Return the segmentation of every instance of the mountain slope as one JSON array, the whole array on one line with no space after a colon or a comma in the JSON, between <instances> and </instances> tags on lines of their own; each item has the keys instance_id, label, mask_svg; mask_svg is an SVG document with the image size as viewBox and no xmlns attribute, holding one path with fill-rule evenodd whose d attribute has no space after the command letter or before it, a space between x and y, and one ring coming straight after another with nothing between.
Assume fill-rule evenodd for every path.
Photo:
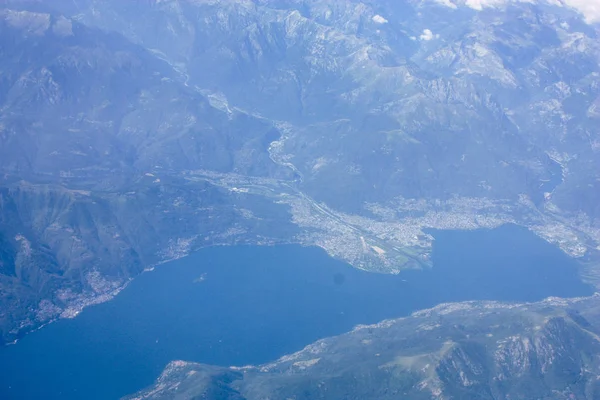
<instances>
[{"instance_id":1,"label":"mountain slope","mask_svg":"<svg viewBox=\"0 0 600 400\"><path fill-rule=\"evenodd\" d=\"M0 7L0 219L0 259L2 307L0 330L7 341L59 315L72 315L84 305L110 297L138 273L158 263L210 244L295 242L323 247L329 254L364 269L395 273L402 269L428 266L432 240L425 228L452 229L492 228L508 222L522 224L588 265L585 278L597 282L600 241L599 133L600 65L599 29L593 18L555 2L496 1L492 7L461 1L288 0L280 2L237 0L98 1L94 0L9 0Z\"/></svg>"},{"instance_id":2,"label":"mountain slope","mask_svg":"<svg viewBox=\"0 0 600 400\"><path fill-rule=\"evenodd\" d=\"M544 193L555 193L556 204L571 212L583 208L595 218L597 209L568 199L574 188L595 193L595 185L585 190L574 175L585 175L590 162L598 166L594 106L598 98L598 29L584 24L576 12L564 7L516 2L475 12L469 7L449 8L432 1L393 2L299 1L278 2L225 1L209 2L179 1L124 4L88 1L69 5L70 11L87 23L114 30L147 47L158 50L193 85L222 94L231 103L275 120L284 120L294 126L282 149L305 178L304 189L311 195L341 209L357 212L365 202L382 202L395 197L447 199L451 195L515 200L520 193L528 196L538 205L545 203ZM568 157L572 174L561 184L544 185L544 181L560 179L560 164ZM588 159L588 167L580 164L579 158ZM166 27L158 34L155 26ZM141 13L144 18L128 18Z\"/></svg>"},{"instance_id":3,"label":"mountain slope","mask_svg":"<svg viewBox=\"0 0 600 400\"><path fill-rule=\"evenodd\" d=\"M484 199L518 208L511 217L526 225L541 212L554 222L540 221L534 225L563 225L592 251L597 247L598 180L595 172L600 165L596 105L600 95L598 83L600 49L597 44L598 26L586 24L576 10L547 2L502 2L477 10L461 3L453 8L434 1L377 2L363 1L289 1L276 3L256 1L184 1L116 3L88 1L59 2L62 10L91 25L119 32L167 60L186 81L230 105L284 124L285 134L274 149L278 158L293 166L303 180L300 189L309 196L342 212L378 219L369 209L374 205L395 209L399 199L440 201L450 207L452 198Z\"/></svg>"},{"instance_id":4,"label":"mountain slope","mask_svg":"<svg viewBox=\"0 0 600 400\"><path fill-rule=\"evenodd\" d=\"M153 386L134 395L130 399L305 399L394 399L398 398L423 399L596 399L600 389L598 379L600 344L598 334L598 313L597 298L587 300L564 301L550 299L540 303L530 304L467 303L439 306L433 309L418 312L407 318L392 320L369 326L358 326L350 333L311 344L301 351L266 365L222 368L178 361L169 364Z\"/></svg>"},{"instance_id":5,"label":"mountain slope","mask_svg":"<svg viewBox=\"0 0 600 400\"><path fill-rule=\"evenodd\" d=\"M0 8L0 34L2 38L0 118L0 166L3 178L0 184L1 290L0 338L8 341L56 317L74 315L85 305L110 298L134 276L155 264L186 254L189 249L203 245L227 244L250 239L269 241L269 232L262 229L277 218L277 206L269 205L274 212L261 219L264 200L241 194L236 195L204 182L191 182L178 175L170 177L171 171L210 169L214 171L287 177L288 172L271 161L266 150L270 142L279 136L273 125L242 113L214 108L206 97L185 87L167 64L116 34L107 34L54 14ZM287 227L279 220L274 234L285 234ZM246 204L243 215L233 207L236 202Z\"/></svg>"}]
</instances>

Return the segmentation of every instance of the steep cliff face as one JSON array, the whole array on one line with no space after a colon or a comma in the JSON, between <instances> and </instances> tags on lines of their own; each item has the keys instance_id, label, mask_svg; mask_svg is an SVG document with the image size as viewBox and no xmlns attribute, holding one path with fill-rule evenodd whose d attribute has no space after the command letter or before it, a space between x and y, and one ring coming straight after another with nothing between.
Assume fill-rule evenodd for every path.
<instances>
[{"instance_id":1,"label":"steep cliff face","mask_svg":"<svg viewBox=\"0 0 600 400\"><path fill-rule=\"evenodd\" d=\"M348 334L319 341L294 354L286 356L271 364L256 366L221 368L178 361L170 363L154 386L134 395L129 399L263 399L267 398L298 399L394 399L399 398L422 399L594 399L600 394L597 376L600 366L600 343L598 339L598 325L588 321L598 321L597 298L568 302L549 300L538 304L504 305L493 303L470 303L440 306L433 309L419 312L407 318L387 321L371 326L359 326Z\"/></svg>"}]
</instances>

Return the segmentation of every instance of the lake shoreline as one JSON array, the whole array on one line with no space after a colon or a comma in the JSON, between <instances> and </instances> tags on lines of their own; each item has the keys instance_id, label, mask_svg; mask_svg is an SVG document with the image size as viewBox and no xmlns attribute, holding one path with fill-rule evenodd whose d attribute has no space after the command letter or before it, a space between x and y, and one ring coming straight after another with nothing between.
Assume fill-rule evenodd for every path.
<instances>
[{"instance_id":1,"label":"lake shoreline","mask_svg":"<svg viewBox=\"0 0 600 400\"><path fill-rule=\"evenodd\" d=\"M16 345L0 349L0 398L39 398L38 388L44 388L47 398L76 399L86 387L103 387L89 399L113 398L134 392L152 383L168 362L179 359L221 366L262 364L294 352L319 339L346 333L359 326L403 317L443 304L458 304L465 301L532 302L555 297L581 297L596 292L579 278L576 262L523 227L508 227L482 231L437 231L433 256L434 268L408 271L395 275L375 274L363 271L328 256L324 249L293 244L270 246L215 246L198 251L170 263L168 268L155 268L152 274L142 274L110 301L87 308L75 318L60 320L26 337ZM35 386L19 377L34 376Z\"/></svg>"}]
</instances>

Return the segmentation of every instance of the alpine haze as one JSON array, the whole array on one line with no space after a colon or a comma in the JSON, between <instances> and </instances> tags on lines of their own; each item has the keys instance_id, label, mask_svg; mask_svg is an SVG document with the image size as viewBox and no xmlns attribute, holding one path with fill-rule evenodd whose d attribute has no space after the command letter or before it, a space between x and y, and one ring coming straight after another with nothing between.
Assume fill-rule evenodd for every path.
<instances>
[{"instance_id":1,"label":"alpine haze","mask_svg":"<svg viewBox=\"0 0 600 400\"><path fill-rule=\"evenodd\" d=\"M8 0L0 3L0 339L7 344L54 320L76 316L86 306L110 299L144 271L207 246L244 244L267 245L290 243L322 247L329 255L368 271L396 274L405 269L430 268L433 238L427 229L490 229L509 223L525 227L580 262L583 280L598 287L600 273L600 0L96 0ZM483 385L495 376L524 376L523 385L540 376L541 360L560 359L578 371L597 371L597 297L573 305L586 321L571 312L571 303L546 302L512 307L468 321L472 340L448 345L432 336L420 355L399 353L377 367L378 373L409 369L431 358L430 368L402 378L401 390L426 385L438 399L461 395L459 389L430 389L450 375ZM164 374L173 383L173 370L218 381L219 388L255 399L254 385L279 393L282 378L252 366L249 386L237 385L241 371L179 363ZM502 343L523 356L531 368L507 367L488 346L498 346L480 328L491 320L498 325L511 318L524 318L525 323L502 327ZM570 375L559 389L547 383L532 386L532 397L593 399L596 379L582 372L577 390L567 392ZM460 363L485 375L485 379L449 370ZM501 388L480 398L514 398L514 394ZM591 358L572 345L574 338L581 339ZM397 322L401 335L412 322L410 318ZM452 314L456 326L466 323L463 313ZM318 371L322 363L304 364ZM194 388L213 386L193 381ZM490 310L483 303L471 310Z\"/></svg>"}]
</instances>

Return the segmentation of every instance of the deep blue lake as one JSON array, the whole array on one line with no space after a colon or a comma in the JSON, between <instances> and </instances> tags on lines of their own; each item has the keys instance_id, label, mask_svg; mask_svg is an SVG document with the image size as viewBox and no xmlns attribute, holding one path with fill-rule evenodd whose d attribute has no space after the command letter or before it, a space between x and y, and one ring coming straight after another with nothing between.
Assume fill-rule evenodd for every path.
<instances>
[{"instance_id":1,"label":"deep blue lake","mask_svg":"<svg viewBox=\"0 0 600 400\"><path fill-rule=\"evenodd\" d=\"M15 345L0 348L0 399L115 399L134 392L152 383L169 361L179 359L222 365L242 365L266 362L295 351L320 338L346 332L358 323L374 323L387 318L404 316L414 311L444 302L481 299L511 301L535 301L550 296L572 297L593 294L593 289L579 281L577 263L527 230L509 225L494 230L434 232L433 269L421 271L411 271L394 276L363 272L330 258L321 249L296 246L259 247L249 246L207 248L183 259L169 263L139 277L112 301L85 309L76 319L59 321L24 338Z\"/></svg>"}]
</instances>

